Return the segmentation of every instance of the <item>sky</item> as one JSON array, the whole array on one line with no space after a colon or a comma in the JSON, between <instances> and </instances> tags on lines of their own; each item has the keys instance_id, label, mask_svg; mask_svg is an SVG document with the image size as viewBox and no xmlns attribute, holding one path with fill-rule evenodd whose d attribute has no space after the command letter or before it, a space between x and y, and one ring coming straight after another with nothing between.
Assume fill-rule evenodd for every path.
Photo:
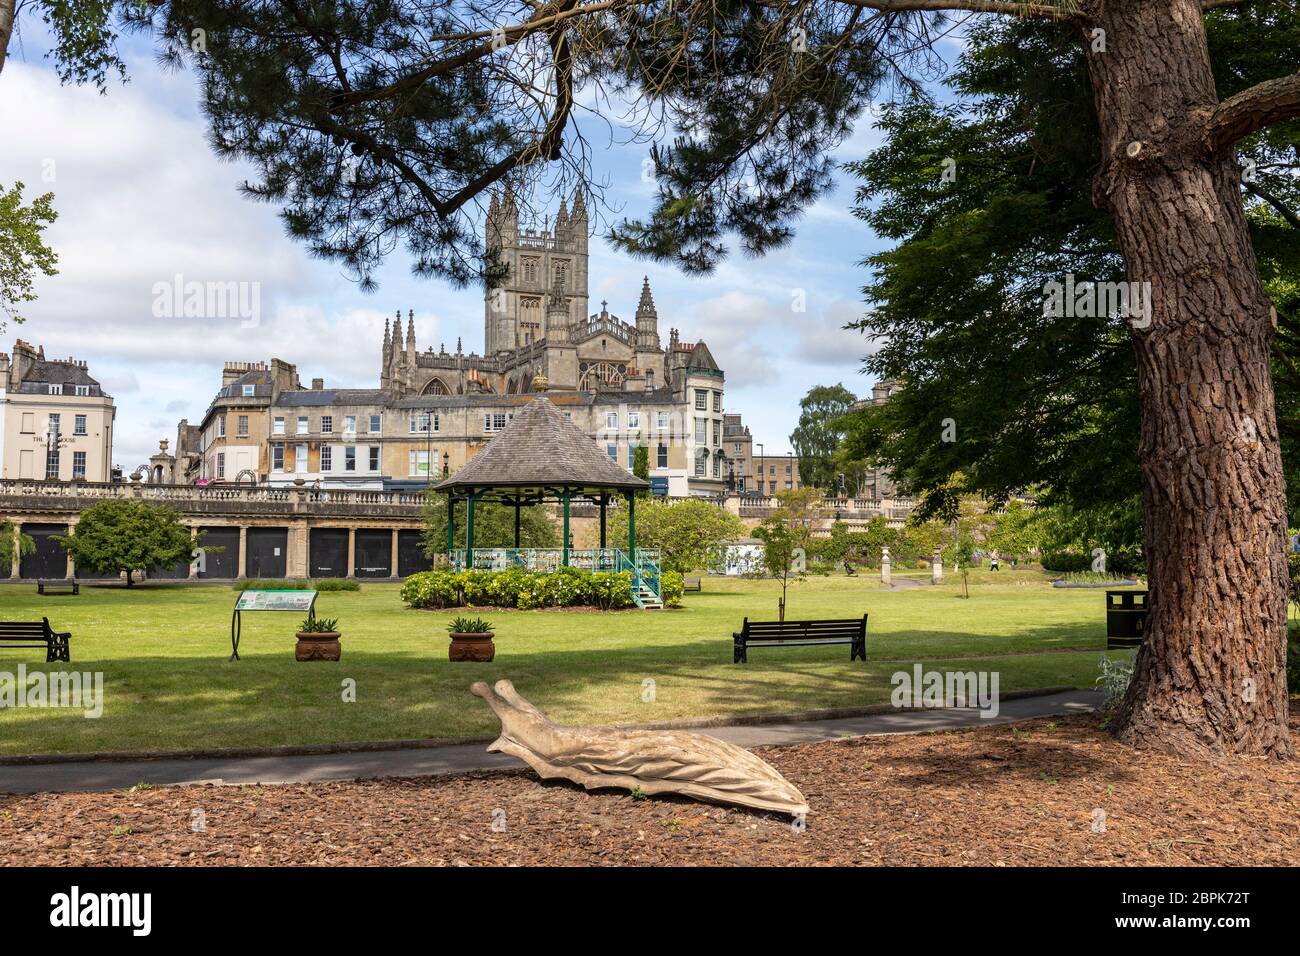
<instances>
[{"instance_id":1,"label":"sky","mask_svg":"<svg viewBox=\"0 0 1300 956\"><path fill-rule=\"evenodd\" d=\"M45 347L46 356L83 359L117 404L114 462L130 472L174 436L179 419L199 422L219 386L223 362L284 360L295 364L304 383L320 376L328 387L377 387L384 317L414 309L419 348L462 341L466 352L483 349L483 290L413 277L404 253L394 253L377 274L378 291L365 293L335 264L315 259L285 234L275 207L241 197L237 186L256 177L245 165L218 160L208 146L193 73L161 71L143 41L128 37L122 46L131 79L100 94L91 87L61 86L45 55L40 24L26 17L0 79L0 184L26 183L26 198L52 191L58 218L45 235L59 258L59 274L36 281L37 300L20 310L28 321L5 328L0 341L7 352L17 337ZM863 258L884 246L850 211L854 184L841 172L835 189L807 212L790 244L757 260L733 255L708 277L685 276L673 267L617 254L600 234L592 237L589 275L592 310L608 299L610 311L631 321L644 275L649 275L665 344L671 326L687 341L703 339L726 374L726 411L739 413L768 454L787 453L800 399L812 386L842 383L859 396L869 395L871 382L860 370L869 345L859 333L842 328L862 313ZM594 147L594 175L606 184L606 198L626 216L648 211L655 187L640 174L648 146L612 141L603 123L578 118ZM258 283L258 321L155 316L156 286L193 281ZM842 161L861 159L880 141L866 116L835 157ZM792 307L801 293L806 311Z\"/></svg>"}]
</instances>

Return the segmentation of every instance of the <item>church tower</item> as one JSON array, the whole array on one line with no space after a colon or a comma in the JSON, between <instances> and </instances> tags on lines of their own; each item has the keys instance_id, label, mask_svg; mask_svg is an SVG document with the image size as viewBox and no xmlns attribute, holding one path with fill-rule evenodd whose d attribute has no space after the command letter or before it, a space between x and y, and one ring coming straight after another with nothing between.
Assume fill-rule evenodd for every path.
<instances>
[{"instance_id":1,"label":"church tower","mask_svg":"<svg viewBox=\"0 0 1300 956\"><path fill-rule=\"evenodd\" d=\"M550 296L557 282L565 297L568 327L586 320L588 303L588 216L582 190L575 191L571 205L563 200L552 224L547 216L539 230L536 223L524 229L520 224L520 216L512 186L507 184L501 196L492 195L485 224L485 244L508 271L495 287L485 290L485 354L490 356L519 349L549 339L552 319Z\"/></svg>"}]
</instances>

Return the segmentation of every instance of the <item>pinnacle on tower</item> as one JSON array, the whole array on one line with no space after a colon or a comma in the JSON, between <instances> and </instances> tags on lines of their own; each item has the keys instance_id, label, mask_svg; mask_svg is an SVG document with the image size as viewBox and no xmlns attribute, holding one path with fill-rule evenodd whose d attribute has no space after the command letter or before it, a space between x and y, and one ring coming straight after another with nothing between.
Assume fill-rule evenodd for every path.
<instances>
[{"instance_id":1,"label":"pinnacle on tower","mask_svg":"<svg viewBox=\"0 0 1300 956\"><path fill-rule=\"evenodd\" d=\"M555 226L556 234L568 227L569 214L566 200L562 198L560 207L556 217Z\"/></svg>"},{"instance_id":2,"label":"pinnacle on tower","mask_svg":"<svg viewBox=\"0 0 1300 956\"><path fill-rule=\"evenodd\" d=\"M584 221L587 219L587 212L581 186L575 187L573 203L572 218L575 221L580 219Z\"/></svg>"},{"instance_id":3,"label":"pinnacle on tower","mask_svg":"<svg viewBox=\"0 0 1300 956\"><path fill-rule=\"evenodd\" d=\"M639 318L643 316L657 318L657 313L647 276L643 277L643 286L638 306L635 315Z\"/></svg>"},{"instance_id":4,"label":"pinnacle on tower","mask_svg":"<svg viewBox=\"0 0 1300 956\"><path fill-rule=\"evenodd\" d=\"M407 338L406 346L409 351L414 351L416 347L416 340L413 319L413 310L408 310L408 315ZM400 321L400 310L399 312L399 323Z\"/></svg>"}]
</instances>

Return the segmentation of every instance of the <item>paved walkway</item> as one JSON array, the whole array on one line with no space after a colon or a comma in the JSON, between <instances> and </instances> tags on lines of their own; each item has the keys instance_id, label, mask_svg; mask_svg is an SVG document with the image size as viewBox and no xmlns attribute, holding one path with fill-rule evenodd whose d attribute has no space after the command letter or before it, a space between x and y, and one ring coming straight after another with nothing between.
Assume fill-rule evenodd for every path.
<instances>
[{"instance_id":1,"label":"paved walkway","mask_svg":"<svg viewBox=\"0 0 1300 956\"><path fill-rule=\"evenodd\" d=\"M522 762L506 755L486 753L484 744L472 744L337 754L126 761L100 761L0 766L0 792L98 791L124 789L140 783L167 785L212 783L230 785L334 781L387 776L410 777L521 767ZM812 742L845 737L913 733L1006 723L1031 718L1081 713L1095 708L1100 701L1100 692L1075 690L1043 696L1004 701L996 718L982 719L976 709L906 711L827 720L718 727L695 730L748 748Z\"/></svg>"}]
</instances>

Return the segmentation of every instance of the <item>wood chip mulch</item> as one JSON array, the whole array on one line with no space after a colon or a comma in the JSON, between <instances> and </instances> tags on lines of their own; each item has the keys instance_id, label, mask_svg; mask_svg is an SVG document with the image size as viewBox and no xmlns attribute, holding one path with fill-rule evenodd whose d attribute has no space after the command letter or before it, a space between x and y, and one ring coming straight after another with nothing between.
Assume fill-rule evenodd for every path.
<instances>
[{"instance_id":1,"label":"wood chip mulch","mask_svg":"<svg viewBox=\"0 0 1300 956\"><path fill-rule=\"evenodd\" d=\"M939 734L852 739L758 750L804 792L812 808L804 830L780 817L674 799L637 799L623 792L588 793L565 783L540 783L530 771L481 773L451 777L252 787L189 786L106 793L0 796L0 863L7 865L353 865L380 864L488 865L788 865L853 864L938 865L1286 865L1300 861L1300 763L1241 758L1206 764L1132 750L1110 739L1093 715Z\"/></svg>"}]
</instances>

